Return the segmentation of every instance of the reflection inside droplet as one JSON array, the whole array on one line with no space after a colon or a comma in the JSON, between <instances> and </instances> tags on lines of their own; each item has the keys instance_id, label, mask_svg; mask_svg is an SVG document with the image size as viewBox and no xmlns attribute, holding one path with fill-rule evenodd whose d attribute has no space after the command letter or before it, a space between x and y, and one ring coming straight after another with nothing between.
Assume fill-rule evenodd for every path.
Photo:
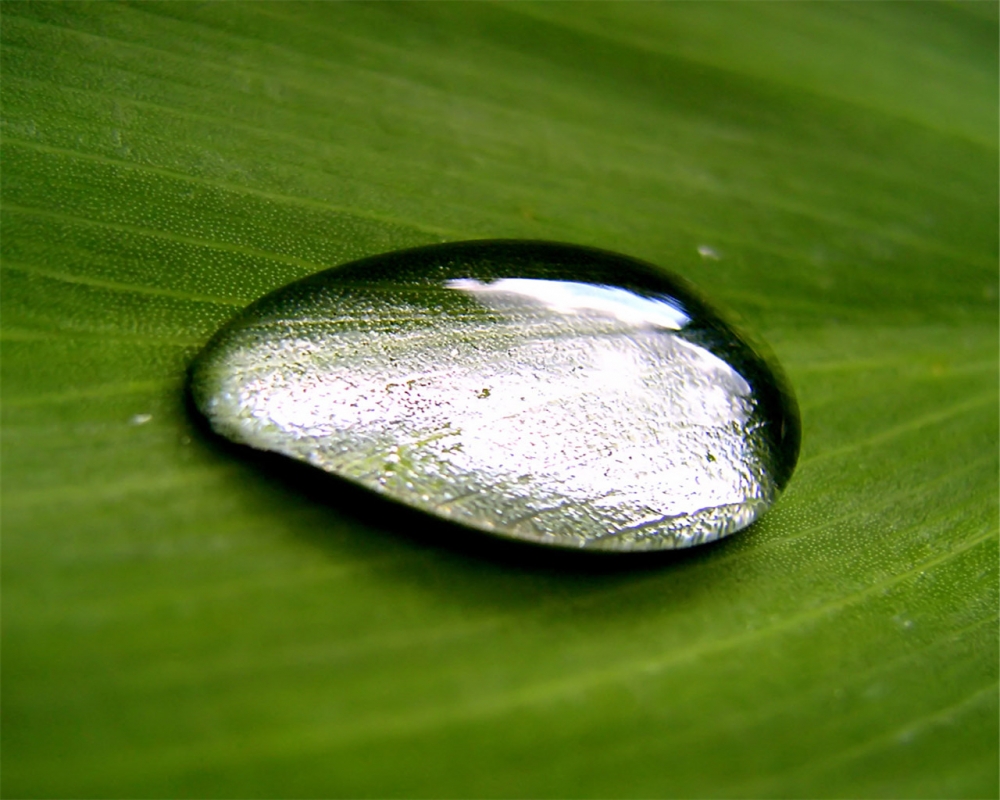
<instances>
[{"instance_id":1,"label":"reflection inside droplet","mask_svg":"<svg viewBox=\"0 0 1000 800\"><path fill-rule=\"evenodd\" d=\"M504 242L449 245L395 254L323 273L265 298L220 333L194 366L191 386L197 404L218 432L240 442L289 455L450 520L505 536L561 546L619 550L665 549L708 541L743 528L773 503L795 464L798 424L793 403L763 359L687 289L625 257L565 246Z\"/></svg>"}]
</instances>

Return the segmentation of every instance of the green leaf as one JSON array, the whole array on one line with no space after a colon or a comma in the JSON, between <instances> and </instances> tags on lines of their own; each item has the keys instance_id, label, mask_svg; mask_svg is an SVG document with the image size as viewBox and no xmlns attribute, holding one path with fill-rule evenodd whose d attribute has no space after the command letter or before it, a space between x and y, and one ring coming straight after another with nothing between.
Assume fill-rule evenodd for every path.
<instances>
[{"instance_id":1,"label":"green leaf","mask_svg":"<svg viewBox=\"0 0 1000 800\"><path fill-rule=\"evenodd\" d=\"M998 21L996 3L325 4L5 3L2 10L4 796L29 796L608 796L994 796L998 795L997 500ZM620 251L679 271L768 340L789 374L803 410L803 459L778 507L748 532L667 560L581 564L456 545L416 532L411 518L234 452L202 433L184 405L185 368L207 338L243 305L290 280L361 256L437 241L495 237L552 239Z\"/></svg>"}]
</instances>

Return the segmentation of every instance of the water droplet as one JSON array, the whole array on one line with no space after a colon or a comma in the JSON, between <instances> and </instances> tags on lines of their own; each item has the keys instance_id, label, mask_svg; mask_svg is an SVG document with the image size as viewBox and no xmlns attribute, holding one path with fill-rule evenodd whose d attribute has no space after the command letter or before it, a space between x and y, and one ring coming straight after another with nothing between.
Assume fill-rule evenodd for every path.
<instances>
[{"instance_id":1,"label":"water droplet","mask_svg":"<svg viewBox=\"0 0 1000 800\"><path fill-rule=\"evenodd\" d=\"M293 457L427 512L471 528L547 545L623 551L671 549L712 541L748 526L773 503L790 478L798 455L799 423L796 405L779 371L681 280L628 257L581 247L533 242L499 241L445 244L377 256L323 272L282 288L252 305L216 335L192 367L192 397L215 431L234 441Z\"/></svg>"}]
</instances>

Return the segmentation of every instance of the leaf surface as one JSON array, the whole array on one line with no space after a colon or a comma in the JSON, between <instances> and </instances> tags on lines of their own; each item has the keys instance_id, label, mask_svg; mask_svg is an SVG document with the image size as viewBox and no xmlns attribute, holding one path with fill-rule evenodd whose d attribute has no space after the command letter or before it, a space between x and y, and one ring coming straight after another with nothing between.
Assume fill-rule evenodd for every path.
<instances>
[{"instance_id":1,"label":"leaf surface","mask_svg":"<svg viewBox=\"0 0 1000 800\"><path fill-rule=\"evenodd\" d=\"M8 3L2 9L4 795L10 796L984 797L998 792L997 611L997 24L995 4L200 4ZM207 338L242 306L293 279L364 256L432 242L495 237L563 241L620 251L681 273L767 340L787 370L803 411L803 455L779 506L746 533L666 560L573 563L426 537L405 513L225 448L200 430L184 403L185 369Z\"/></svg>"}]
</instances>

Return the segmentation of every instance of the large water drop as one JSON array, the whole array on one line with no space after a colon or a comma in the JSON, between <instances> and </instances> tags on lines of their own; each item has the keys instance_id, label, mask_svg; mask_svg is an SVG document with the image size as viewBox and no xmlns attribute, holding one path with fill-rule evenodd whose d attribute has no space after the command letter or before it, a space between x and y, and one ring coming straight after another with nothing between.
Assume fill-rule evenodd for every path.
<instances>
[{"instance_id":1,"label":"large water drop","mask_svg":"<svg viewBox=\"0 0 1000 800\"><path fill-rule=\"evenodd\" d=\"M192 397L215 431L239 443L289 456L455 523L506 537L562 547L630 551L680 548L715 540L748 526L772 504L789 479L798 455L799 423L796 405L779 371L682 282L649 265L624 256L581 247L536 242L496 241L446 244L386 254L328 270L278 290L249 307L214 337L192 367Z\"/></svg>"}]
</instances>

